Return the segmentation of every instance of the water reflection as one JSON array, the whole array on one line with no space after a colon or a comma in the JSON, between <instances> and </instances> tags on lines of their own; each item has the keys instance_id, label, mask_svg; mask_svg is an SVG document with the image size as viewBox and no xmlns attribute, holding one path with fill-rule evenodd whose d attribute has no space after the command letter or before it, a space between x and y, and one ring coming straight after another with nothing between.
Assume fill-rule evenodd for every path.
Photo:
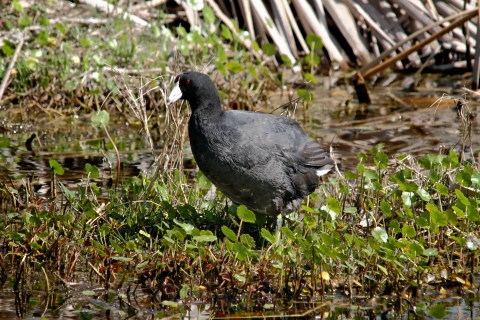
<instances>
[{"instance_id":1,"label":"water reflection","mask_svg":"<svg viewBox=\"0 0 480 320\"><path fill-rule=\"evenodd\" d=\"M297 105L295 117L326 149L331 145L338 159L347 170L354 170L357 163L357 152L367 152L378 143L385 143L385 152L391 157L403 153L419 157L429 153L436 153L453 149L461 156L463 150L465 158L477 157L480 146L480 111L479 104L474 98L468 97L468 106L470 127L466 127L465 120L460 115L457 103L459 98L467 98L462 90L455 93L455 99L442 96L446 93L451 94L454 86L460 87L458 80L451 76L448 81L443 78L427 78L417 86L417 91L407 91L395 85L403 83L403 77L396 75L395 80L389 80L389 87L374 87L371 92L372 104L368 106L355 104L351 99L352 95L348 88L340 85L329 89L315 88L313 92L315 99L309 104L308 109L303 109L301 104ZM82 118L72 124L68 119L55 122L36 120L36 126L30 123L24 125L14 124L4 124L4 130L0 134L0 178L15 181L18 176L26 175L34 185L39 194L48 194L51 177L49 159L55 159L65 168L65 175L57 177L69 185L86 179L85 164L89 163L98 167L103 175L95 182L100 185L112 185L111 172L117 161L112 146L100 132L93 131L88 120ZM122 169L122 178L134 176L149 169L153 162L153 157L137 127L120 123L112 123L109 128L120 150ZM285 96L279 93L272 95L270 106L285 104ZM439 88L438 84L451 83L452 87ZM462 138L467 135L464 129L469 129L471 134L467 139ZM111 115L112 119L122 119L121 115ZM155 144L160 148L163 142L158 139ZM430 88L421 89L422 83ZM376 82L382 83L381 79ZM259 110L265 112L270 110Z\"/></svg>"},{"instance_id":2,"label":"water reflection","mask_svg":"<svg viewBox=\"0 0 480 320\"><path fill-rule=\"evenodd\" d=\"M331 320L348 319L391 319L396 318L477 319L480 305L478 298L461 298L452 291L448 291L440 296L434 287L430 287L425 296L418 300L413 299L411 304L407 299L400 300L394 297L379 297L373 300L363 296L353 297L351 300L339 293L310 302L298 301L293 301L282 307L275 305L269 308L252 312L247 309L243 310L241 306L245 301L233 302L223 308L213 308L210 301L196 301L186 304L179 303L178 308L167 307L157 303L152 305L142 304L142 295L126 299L119 299L119 293L115 291L106 292L100 289L95 296L84 295L85 291L79 290L83 285L76 289L72 288L69 292L57 293L49 296L36 290L26 295L15 294L8 290L0 291L0 319L34 318L63 319L172 319L263 319L327 319ZM110 295L114 299L106 299ZM137 301L131 305L129 301Z\"/></svg>"}]
</instances>

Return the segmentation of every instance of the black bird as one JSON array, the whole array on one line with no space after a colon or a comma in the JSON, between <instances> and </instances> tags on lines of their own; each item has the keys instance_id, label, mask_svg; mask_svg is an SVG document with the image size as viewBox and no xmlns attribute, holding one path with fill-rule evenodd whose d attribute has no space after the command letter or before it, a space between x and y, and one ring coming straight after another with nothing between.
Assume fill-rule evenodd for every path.
<instances>
[{"instance_id":1,"label":"black bird","mask_svg":"<svg viewBox=\"0 0 480 320\"><path fill-rule=\"evenodd\" d=\"M287 214L297 209L301 204L303 199L315 190L319 183L319 177L329 172L334 166L334 161L312 138L305 133L296 121L283 116L236 110L223 111L221 100L217 88L207 75L196 72L187 72L177 76L174 81L175 85L167 100L167 105L181 99L189 101L192 112L188 126L190 143L193 154L199 168L212 182L218 189L235 203L244 205L254 212L268 215Z\"/></svg>"}]
</instances>

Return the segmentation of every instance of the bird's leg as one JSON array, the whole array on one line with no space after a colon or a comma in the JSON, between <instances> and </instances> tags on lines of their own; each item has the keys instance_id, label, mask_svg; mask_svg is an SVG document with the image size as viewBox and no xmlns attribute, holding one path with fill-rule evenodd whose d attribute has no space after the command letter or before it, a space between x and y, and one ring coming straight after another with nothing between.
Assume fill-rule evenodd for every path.
<instances>
[{"instance_id":1,"label":"bird's leg","mask_svg":"<svg viewBox=\"0 0 480 320\"><path fill-rule=\"evenodd\" d=\"M278 245L280 241L281 235L281 228L283 224L283 217L281 213L277 215L277 221L276 219L277 224L276 231L276 240L275 245Z\"/></svg>"}]
</instances>

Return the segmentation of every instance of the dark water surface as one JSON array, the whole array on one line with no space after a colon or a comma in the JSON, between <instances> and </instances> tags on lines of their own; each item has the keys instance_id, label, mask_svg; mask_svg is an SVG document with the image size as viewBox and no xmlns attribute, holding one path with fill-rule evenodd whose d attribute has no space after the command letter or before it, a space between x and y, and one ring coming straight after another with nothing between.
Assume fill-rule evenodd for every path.
<instances>
[{"instance_id":1,"label":"dark water surface","mask_svg":"<svg viewBox=\"0 0 480 320\"><path fill-rule=\"evenodd\" d=\"M405 154L420 157L428 153L446 152L453 148L460 157L463 148L465 158L477 157L480 146L480 96L474 97L462 90L464 81L461 76L445 78L434 77L421 81L416 91L407 90L400 86L410 78L398 76L386 87L380 86L387 81L379 79L371 91L372 105L360 105L353 100L351 87L338 85L329 89L317 88L313 91L314 99L305 111L302 103L298 103L294 117L304 125L307 132L316 137L325 149L332 148L338 161L348 170L354 170L357 164L357 152L367 152L378 143L385 143L385 153L392 158L396 155ZM17 110L0 109L0 180L10 180L15 184L22 184L21 178L29 177L39 195L48 193L51 176L49 160L54 158L65 168L65 174L58 178L67 185L74 185L86 177L85 164L89 163L100 168L102 175L97 184L102 185L112 185L110 170L116 168L117 159L111 144L102 131L93 130L89 116L59 116L55 114L43 115L24 121ZM121 114L112 113L108 130L120 150L123 178L136 175L150 168L154 160L139 125L128 123ZM286 94L273 93L269 104L276 107L287 102ZM458 99L464 99L468 105L462 109L466 115L460 116L457 106ZM153 141L159 155L162 145L162 138ZM162 137L161 128L151 130L153 136ZM464 140L465 129L470 129L471 137ZM469 117L470 127L466 126L465 117ZM186 148L186 163L191 155ZM326 84L335 80L323 79ZM265 109L259 112L271 112Z\"/></svg>"},{"instance_id":2,"label":"dark water surface","mask_svg":"<svg viewBox=\"0 0 480 320\"><path fill-rule=\"evenodd\" d=\"M112 290L106 291L100 288L96 289L83 285L72 283L68 293L60 291L49 296L40 291L33 291L28 297L16 295L7 289L0 291L0 319L77 319L265 319L271 318L280 319L327 319L331 320L350 319L480 319L480 304L478 298L460 297L453 289L440 294L438 286L431 286L420 299L410 299L411 304L404 300L401 302L381 297L374 300L361 296L354 296L351 300L339 293L319 298L309 302L303 301L290 302L286 304L266 305L245 311L242 302L222 301L210 296L184 306L181 302L176 306L162 306L158 303L153 307L149 307L142 300L147 297L148 293L136 292L135 299L125 293ZM45 308L47 300L49 307Z\"/></svg>"}]
</instances>

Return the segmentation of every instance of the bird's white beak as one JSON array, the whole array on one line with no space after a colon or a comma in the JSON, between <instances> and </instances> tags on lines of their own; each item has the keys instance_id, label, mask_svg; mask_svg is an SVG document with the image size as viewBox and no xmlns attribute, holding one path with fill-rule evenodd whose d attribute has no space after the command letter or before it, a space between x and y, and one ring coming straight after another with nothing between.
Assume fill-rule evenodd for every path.
<instances>
[{"instance_id":1,"label":"bird's white beak","mask_svg":"<svg viewBox=\"0 0 480 320\"><path fill-rule=\"evenodd\" d=\"M169 96L167 100L167 106L181 99L183 94L179 86L179 82L180 81L176 82L174 87Z\"/></svg>"}]
</instances>

